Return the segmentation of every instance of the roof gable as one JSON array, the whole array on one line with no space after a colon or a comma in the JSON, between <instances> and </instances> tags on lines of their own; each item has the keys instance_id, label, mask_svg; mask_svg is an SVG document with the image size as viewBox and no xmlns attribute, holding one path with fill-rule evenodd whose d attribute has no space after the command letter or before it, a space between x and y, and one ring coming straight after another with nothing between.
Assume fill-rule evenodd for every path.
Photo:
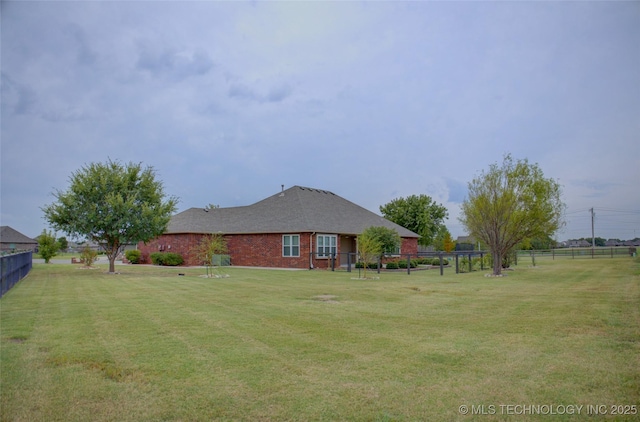
<instances>
[{"instance_id":1,"label":"roof gable","mask_svg":"<svg viewBox=\"0 0 640 422\"><path fill-rule=\"evenodd\" d=\"M329 191L299 186L298 185L266 198L252 205L240 207L208 209L192 208L176 215L171 220L167 233L225 233L229 234L252 233L321 232L358 235L370 226L382 226L394 229L403 237L419 237L418 235Z\"/></svg>"},{"instance_id":2,"label":"roof gable","mask_svg":"<svg viewBox=\"0 0 640 422\"><path fill-rule=\"evenodd\" d=\"M36 240L28 237L12 228L9 226L0 226L0 242L3 243L31 244L37 244Z\"/></svg>"}]
</instances>

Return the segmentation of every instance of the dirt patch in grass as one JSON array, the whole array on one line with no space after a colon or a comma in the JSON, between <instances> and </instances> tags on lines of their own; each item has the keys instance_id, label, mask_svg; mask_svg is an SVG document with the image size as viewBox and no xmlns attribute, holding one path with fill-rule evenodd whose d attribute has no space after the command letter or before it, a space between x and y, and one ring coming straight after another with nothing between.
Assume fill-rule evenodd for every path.
<instances>
[{"instance_id":1,"label":"dirt patch in grass","mask_svg":"<svg viewBox=\"0 0 640 422\"><path fill-rule=\"evenodd\" d=\"M318 295L311 298L314 300L319 301L327 303L335 303L333 304L341 303L337 300L337 296L328 294L324 294L322 295Z\"/></svg>"},{"instance_id":2,"label":"dirt patch in grass","mask_svg":"<svg viewBox=\"0 0 640 422\"><path fill-rule=\"evenodd\" d=\"M88 370L97 371L106 379L116 382L125 382L129 380L140 380L141 376L131 369L124 368L110 361L92 360L80 359L70 356L62 355L48 358L46 362L53 367L63 367L75 365L79 365Z\"/></svg>"}]
</instances>

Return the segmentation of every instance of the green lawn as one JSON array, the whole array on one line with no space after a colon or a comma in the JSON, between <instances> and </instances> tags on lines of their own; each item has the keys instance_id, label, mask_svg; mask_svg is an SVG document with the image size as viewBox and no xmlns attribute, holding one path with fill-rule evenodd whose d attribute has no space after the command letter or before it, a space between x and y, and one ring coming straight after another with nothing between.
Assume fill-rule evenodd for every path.
<instances>
[{"instance_id":1,"label":"green lawn","mask_svg":"<svg viewBox=\"0 0 640 422\"><path fill-rule=\"evenodd\" d=\"M365 421L464 420L599 420L587 406L606 405L607 419L615 409L637 414L614 419L638 420L640 411L640 262L627 258L587 260L537 259L535 269L524 262L502 279L483 276L488 271L457 274L450 268L441 277L438 270L384 273L375 281L353 280L357 272L226 269L229 278L205 279L203 269L119 266L120 275L107 275L105 265L91 271L67 264L35 264L31 274L1 299L0 416L1 421L53 421L344 420ZM521 415L528 410L546 415ZM459 413L464 404L470 414Z\"/></svg>"}]
</instances>

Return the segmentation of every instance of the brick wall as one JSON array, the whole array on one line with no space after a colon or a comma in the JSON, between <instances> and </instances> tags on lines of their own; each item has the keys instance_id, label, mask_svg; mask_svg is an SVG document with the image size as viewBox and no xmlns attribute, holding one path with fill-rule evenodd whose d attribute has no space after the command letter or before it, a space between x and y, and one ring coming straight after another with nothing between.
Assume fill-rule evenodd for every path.
<instances>
[{"instance_id":1,"label":"brick wall","mask_svg":"<svg viewBox=\"0 0 640 422\"><path fill-rule=\"evenodd\" d=\"M154 252L171 252L181 254L184 260L184 265L201 265L190 252L193 249L199 244L200 240L204 235L198 234L166 234L160 236L146 244L140 242L137 249L141 251L141 263L146 264L151 264L150 254Z\"/></svg>"},{"instance_id":2,"label":"brick wall","mask_svg":"<svg viewBox=\"0 0 640 422\"><path fill-rule=\"evenodd\" d=\"M309 257L310 233L300 233L300 257L282 257L282 234L259 234L225 235L232 265L241 266L295 268L305 269L310 267ZM186 266L202 265L190 251L197 246L204 235L198 234L164 234L146 244L140 243L138 247L142 254L142 263L151 264L150 254L154 252L173 252L182 255ZM418 250L417 239L413 238L402 238L401 254L416 254ZM330 259L317 259L314 254L313 261L314 268L328 268L331 264ZM340 241L337 241L337 259L335 265L339 267L341 259L346 265L346 257L340 255ZM316 237L312 236L313 245L315 246Z\"/></svg>"},{"instance_id":3,"label":"brick wall","mask_svg":"<svg viewBox=\"0 0 640 422\"><path fill-rule=\"evenodd\" d=\"M417 238L402 238L401 251L402 254L410 254L414 255L418 253L418 245Z\"/></svg>"},{"instance_id":4,"label":"brick wall","mask_svg":"<svg viewBox=\"0 0 640 422\"><path fill-rule=\"evenodd\" d=\"M228 246L232 264L240 266L292 268L309 268L309 259L308 254L309 242L309 238L308 234L300 234L300 257L282 257L282 234L254 234L252 235L236 235L228 236Z\"/></svg>"}]
</instances>

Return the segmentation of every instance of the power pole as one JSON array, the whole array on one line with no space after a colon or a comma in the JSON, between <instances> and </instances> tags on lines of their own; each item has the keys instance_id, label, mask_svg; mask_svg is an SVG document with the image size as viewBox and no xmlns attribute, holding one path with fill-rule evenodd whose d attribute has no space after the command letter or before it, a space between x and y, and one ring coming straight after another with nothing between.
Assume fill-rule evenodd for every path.
<instances>
[{"instance_id":1,"label":"power pole","mask_svg":"<svg viewBox=\"0 0 640 422\"><path fill-rule=\"evenodd\" d=\"M595 248L595 244L594 225L594 216L595 218L594 208L592 208L590 209L591 213L591 217L592 235L592 248Z\"/></svg>"}]
</instances>

